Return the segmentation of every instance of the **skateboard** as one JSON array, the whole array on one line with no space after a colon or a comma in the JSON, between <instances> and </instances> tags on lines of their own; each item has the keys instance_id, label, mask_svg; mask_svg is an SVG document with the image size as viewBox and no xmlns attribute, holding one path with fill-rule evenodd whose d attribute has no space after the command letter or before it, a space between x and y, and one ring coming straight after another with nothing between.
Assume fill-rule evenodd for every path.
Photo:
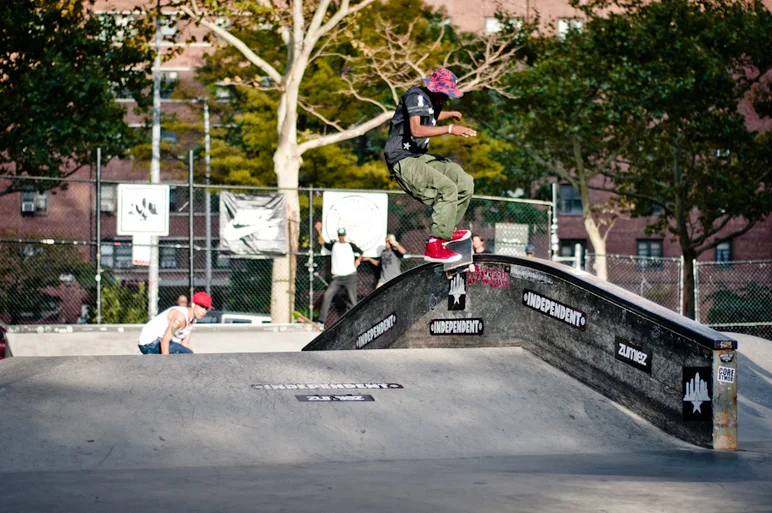
<instances>
[{"instance_id":1,"label":"skateboard","mask_svg":"<svg viewBox=\"0 0 772 513\"><path fill-rule=\"evenodd\" d=\"M444 264L444 269L448 279L452 279L457 275L469 271L474 272L475 268L473 261L473 256L472 239L470 237L464 240L452 241L446 244L447 249L462 256L461 260L454 262Z\"/></svg>"},{"instance_id":2,"label":"skateboard","mask_svg":"<svg viewBox=\"0 0 772 513\"><path fill-rule=\"evenodd\" d=\"M312 324L311 325L314 331L320 332L322 331L321 327L310 319L299 312L295 311L293 313L294 318L302 323Z\"/></svg>"}]
</instances>

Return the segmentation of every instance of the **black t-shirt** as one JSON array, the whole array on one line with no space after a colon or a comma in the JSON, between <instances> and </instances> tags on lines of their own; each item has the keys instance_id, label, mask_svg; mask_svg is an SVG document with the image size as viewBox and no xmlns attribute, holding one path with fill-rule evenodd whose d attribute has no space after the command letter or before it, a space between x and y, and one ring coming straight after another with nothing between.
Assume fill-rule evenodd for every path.
<instances>
[{"instance_id":1,"label":"black t-shirt","mask_svg":"<svg viewBox=\"0 0 772 513\"><path fill-rule=\"evenodd\" d=\"M409 120L411 116L420 116L422 126L435 126L442 108L433 105L430 98L423 88L413 86L401 98L391 122L388 139L385 146L384 153L387 165L391 168L402 159L409 157L416 157L427 153L429 149L429 138L414 139L410 131L410 124Z\"/></svg>"}]
</instances>

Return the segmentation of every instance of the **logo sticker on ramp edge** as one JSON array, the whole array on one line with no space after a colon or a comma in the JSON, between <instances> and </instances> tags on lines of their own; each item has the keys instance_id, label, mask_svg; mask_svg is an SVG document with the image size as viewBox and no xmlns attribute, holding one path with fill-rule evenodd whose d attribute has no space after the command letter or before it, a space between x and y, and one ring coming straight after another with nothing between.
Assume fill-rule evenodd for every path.
<instances>
[{"instance_id":1,"label":"logo sticker on ramp edge","mask_svg":"<svg viewBox=\"0 0 772 513\"><path fill-rule=\"evenodd\" d=\"M732 353L721 353L719 356L721 361L725 363L730 363L733 361L734 357L734 352L730 352Z\"/></svg>"},{"instance_id":2,"label":"logo sticker on ramp edge","mask_svg":"<svg viewBox=\"0 0 772 513\"><path fill-rule=\"evenodd\" d=\"M683 408L682 412L684 421L712 421L712 369L709 367L683 367Z\"/></svg>"},{"instance_id":3,"label":"logo sticker on ramp edge","mask_svg":"<svg viewBox=\"0 0 772 513\"><path fill-rule=\"evenodd\" d=\"M461 311L465 310L466 298L465 281L464 276L466 273L455 274L452 280L450 280L448 299L448 311Z\"/></svg>"},{"instance_id":4,"label":"logo sticker on ramp edge","mask_svg":"<svg viewBox=\"0 0 772 513\"><path fill-rule=\"evenodd\" d=\"M356 344L356 348L360 349L393 328L397 321L396 313L392 313L387 317L380 321L357 337Z\"/></svg>"},{"instance_id":5,"label":"logo sticker on ramp edge","mask_svg":"<svg viewBox=\"0 0 772 513\"><path fill-rule=\"evenodd\" d=\"M616 335L614 347L616 359L628 364L647 373L651 374L652 358L652 351L639 344L634 343Z\"/></svg>"},{"instance_id":6,"label":"logo sticker on ramp edge","mask_svg":"<svg viewBox=\"0 0 772 513\"><path fill-rule=\"evenodd\" d=\"M717 376L718 382L731 383L735 383L735 374L736 370L734 368L719 366Z\"/></svg>"},{"instance_id":7,"label":"logo sticker on ramp edge","mask_svg":"<svg viewBox=\"0 0 772 513\"><path fill-rule=\"evenodd\" d=\"M295 395L298 401L303 402L371 402L376 401L372 395L354 394L344 394L342 395Z\"/></svg>"},{"instance_id":8,"label":"logo sticker on ramp edge","mask_svg":"<svg viewBox=\"0 0 772 513\"><path fill-rule=\"evenodd\" d=\"M439 319L430 321L429 326L429 334L434 336L453 335L474 335L479 336L484 334L484 324L482 318L470 318L468 319Z\"/></svg>"},{"instance_id":9,"label":"logo sticker on ramp edge","mask_svg":"<svg viewBox=\"0 0 772 513\"><path fill-rule=\"evenodd\" d=\"M585 331L587 323L587 318L584 312L542 295L528 289L523 289L523 305L555 319Z\"/></svg>"},{"instance_id":10,"label":"logo sticker on ramp edge","mask_svg":"<svg viewBox=\"0 0 772 513\"><path fill-rule=\"evenodd\" d=\"M510 285L510 275L508 269L497 266L481 264L475 267L475 271L469 273L467 285L471 285L480 282L491 288L498 289L509 289Z\"/></svg>"},{"instance_id":11,"label":"logo sticker on ramp edge","mask_svg":"<svg viewBox=\"0 0 772 513\"><path fill-rule=\"evenodd\" d=\"M294 384L290 383L278 384L252 384L251 388L258 390L303 390L326 389L342 389L346 390L355 389L404 389L403 385L396 383L307 383L309 384L298 383Z\"/></svg>"}]
</instances>

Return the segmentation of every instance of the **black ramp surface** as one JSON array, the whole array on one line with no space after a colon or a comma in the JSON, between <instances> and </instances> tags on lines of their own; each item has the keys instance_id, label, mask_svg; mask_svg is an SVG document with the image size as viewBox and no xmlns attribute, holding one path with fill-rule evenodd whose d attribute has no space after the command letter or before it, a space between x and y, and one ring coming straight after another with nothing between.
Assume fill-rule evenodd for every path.
<instances>
[{"instance_id":1,"label":"black ramp surface","mask_svg":"<svg viewBox=\"0 0 772 513\"><path fill-rule=\"evenodd\" d=\"M218 512L251 511L358 511L461 512L540 511L768 511L772 502L770 454L762 452L722 453L698 449L669 436L520 348L450 350L442 349L182 356L175 358L148 357L14 358L0 363L0 454L0 477L3 483L0 511L108 511L112 512L161 511ZM254 389L253 384L334 384L399 383L404 389L366 389L376 400L368 403L300 403L295 394L341 393L341 389L279 390Z\"/></svg>"}]
</instances>

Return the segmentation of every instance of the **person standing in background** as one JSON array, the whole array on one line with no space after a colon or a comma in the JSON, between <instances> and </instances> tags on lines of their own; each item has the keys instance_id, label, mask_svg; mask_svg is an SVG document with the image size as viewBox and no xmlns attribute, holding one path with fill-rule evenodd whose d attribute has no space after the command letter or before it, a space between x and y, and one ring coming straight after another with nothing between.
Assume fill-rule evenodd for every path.
<instances>
[{"instance_id":1,"label":"person standing in background","mask_svg":"<svg viewBox=\"0 0 772 513\"><path fill-rule=\"evenodd\" d=\"M385 245L379 256L378 260L367 257L365 259L377 267L380 267L380 276L376 288L380 287L388 281L398 276L401 272L401 259L405 256L406 250L402 245L398 243L394 234L389 234L385 240Z\"/></svg>"},{"instance_id":2,"label":"person standing in background","mask_svg":"<svg viewBox=\"0 0 772 513\"><path fill-rule=\"evenodd\" d=\"M472 239L473 253L478 254L482 253L486 253L485 243L483 239L478 235L473 235Z\"/></svg>"},{"instance_id":3,"label":"person standing in background","mask_svg":"<svg viewBox=\"0 0 772 513\"><path fill-rule=\"evenodd\" d=\"M316 222L315 227L318 234L319 243L332 252L332 272L333 278L325 292L317 324L322 330L333 299L340 289L345 289L347 300L347 311L357 303L357 268L362 260L363 251L353 243L346 241L346 230L344 226L337 230L338 240L325 242L322 232L322 222Z\"/></svg>"}]
</instances>

